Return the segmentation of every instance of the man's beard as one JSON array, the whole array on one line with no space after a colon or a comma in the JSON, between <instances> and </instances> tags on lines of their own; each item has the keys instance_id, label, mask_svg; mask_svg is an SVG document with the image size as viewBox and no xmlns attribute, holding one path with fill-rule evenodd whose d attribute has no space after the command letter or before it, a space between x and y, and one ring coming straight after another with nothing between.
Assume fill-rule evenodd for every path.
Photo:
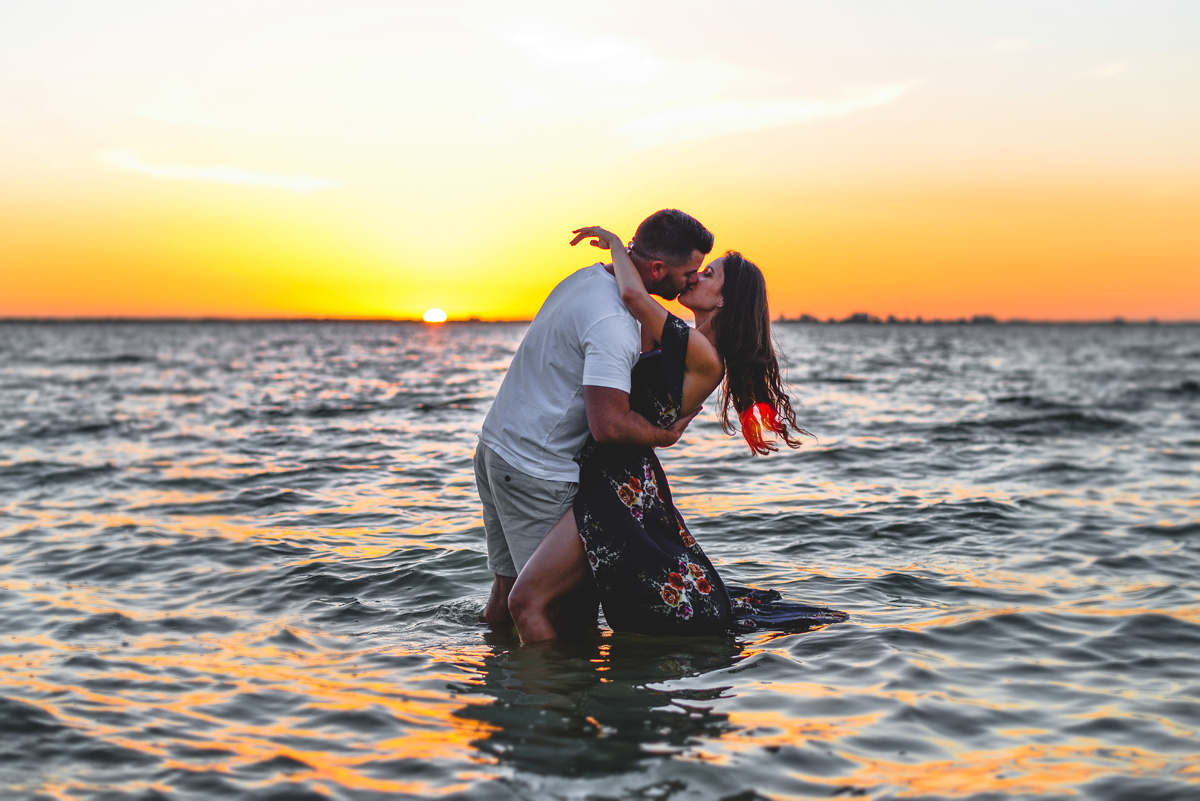
<instances>
[{"instance_id":1,"label":"man's beard","mask_svg":"<svg viewBox=\"0 0 1200 801\"><path fill-rule=\"evenodd\" d=\"M673 283L665 278L655 283L654 286L647 285L647 291L668 301L675 300L682 290L676 289Z\"/></svg>"}]
</instances>

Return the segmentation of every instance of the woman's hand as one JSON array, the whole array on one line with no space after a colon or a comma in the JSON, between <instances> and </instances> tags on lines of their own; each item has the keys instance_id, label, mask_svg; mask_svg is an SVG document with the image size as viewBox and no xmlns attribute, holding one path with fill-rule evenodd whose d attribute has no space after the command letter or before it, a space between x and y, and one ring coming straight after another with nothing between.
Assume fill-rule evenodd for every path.
<instances>
[{"instance_id":1,"label":"woman's hand","mask_svg":"<svg viewBox=\"0 0 1200 801\"><path fill-rule=\"evenodd\" d=\"M611 250L618 247L623 247L623 243L617 235L598 226L589 226L571 231L576 235L570 243L573 247L586 238L592 238L591 245L602 249Z\"/></svg>"},{"instance_id":2,"label":"woman's hand","mask_svg":"<svg viewBox=\"0 0 1200 801\"><path fill-rule=\"evenodd\" d=\"M667 318L667 311L651 297L645 286L643 278L631 257L631 253L617 235L598 226L588 226L574 230L575 237L571 242L572 247L585 239L592 238L591 245L611 251L612 266L608 269L615 277L621 300L644 329L656 339L661 340L663 327Z\"/></svg>"}]
</instances>

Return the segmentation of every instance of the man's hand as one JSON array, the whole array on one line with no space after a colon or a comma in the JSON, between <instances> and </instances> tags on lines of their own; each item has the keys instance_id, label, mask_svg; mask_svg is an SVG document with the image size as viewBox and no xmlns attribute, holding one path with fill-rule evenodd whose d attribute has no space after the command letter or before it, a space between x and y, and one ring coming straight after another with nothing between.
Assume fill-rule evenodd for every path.
<instances>
[{"instance_id":1,"label":"man's hand","mask_svg":"<svg viewBox=\"0 0 1200 801\"><path fill-rule=\"evenodd\" d=\"M673 436L672 441L663 447L668 447L676 443L681 437L684 431L693 419L703 410L703 405L691 413L676 420L666 431Z\"/></svg>"}]
</instances>

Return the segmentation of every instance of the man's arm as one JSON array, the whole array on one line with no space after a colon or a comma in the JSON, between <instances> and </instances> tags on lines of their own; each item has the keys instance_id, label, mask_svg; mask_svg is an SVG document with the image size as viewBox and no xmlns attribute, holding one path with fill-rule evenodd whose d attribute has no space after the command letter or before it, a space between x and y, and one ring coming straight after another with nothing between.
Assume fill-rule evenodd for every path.
<instances>
[{"instance_id":1,"label":"man's arm","mask_svg":"<svg viewBox=\"0 0 1200 801\"><path fill-rule=\"evenodd\" d=\"M613 388L585 385L583 389L588 424L594 438L601 443L634 445L648 447L668 447L676 443L690 422L700 410L678 420L668 429L660 428L630 408L628 393Z\"/></svg>"}]
</instances>

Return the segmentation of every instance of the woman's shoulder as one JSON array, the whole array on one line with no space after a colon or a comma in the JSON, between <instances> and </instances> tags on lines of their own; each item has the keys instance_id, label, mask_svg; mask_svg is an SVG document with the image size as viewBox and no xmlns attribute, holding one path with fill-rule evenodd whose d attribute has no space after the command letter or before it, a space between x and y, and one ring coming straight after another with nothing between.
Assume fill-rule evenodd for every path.
<instances>
[{"instance_id":1,"label":"woman's shoulder","mask_svg":"<svg viewBox=\"0 0 1200 801\"><path fill-rule=\"evenodd\" d=\"M690 325L684 320L668 310L666 320L664 324L664 331L668 328L676 332L681 333L686 337L692 329Z\"/></svg>"},{"instance_id":2,"label":"woman's shoulder","mask_svg":"<svg viewBox=\"0 0 1200 801\"><path fill-rule=\"evenodd\" d=\"M718 382L724 371L724 363L719 353L708 337L692 329L687 341L687 369L692 372L697 372L709 376Z\"/></svg>"}]
</instances>

